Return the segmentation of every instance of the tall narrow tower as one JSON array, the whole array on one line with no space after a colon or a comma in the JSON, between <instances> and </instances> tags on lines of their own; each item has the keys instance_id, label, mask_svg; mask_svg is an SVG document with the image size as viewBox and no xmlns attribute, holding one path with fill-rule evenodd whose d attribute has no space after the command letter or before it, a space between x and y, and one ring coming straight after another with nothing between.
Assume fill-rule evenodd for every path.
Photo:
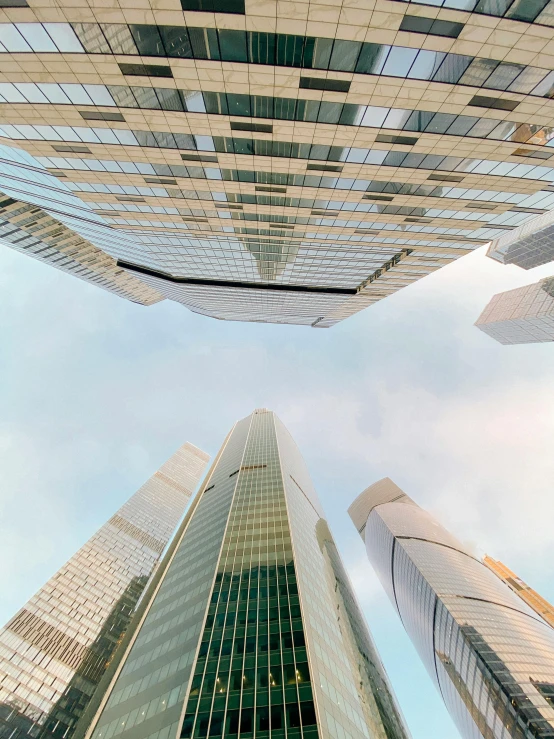
<instances>
[{"instance_id":1,"label":"tall narrow tower","mask_svg":"<svg viewBox=\"0 0 554 739\"><path fill-rule=\"evenodd\" d=\"M282 739L404 739L408 736L385 673L348 581L301 455L287 430L273 413L261 408L234 425L201 489L163 575L86 735L95 739L183 739L230 736Z\"/></svg>"},{"instance_id":2,"label":"tall narrow tower","mask_svg":"<svg viewBox=\"0 0 554 739\"><path fill-rule=\"evenodd\" d=\"M464 546L390 480L385 478L366 489L349 508L350 516L365 542L368 556L464 739L546 739L554 736L554 631L518 596Z\"/></svg>"},{"instance_id":3,"label":"tall narrow tower","mask_svg":"<svg viewBox=\"0 0 554 739\"><path fill-rule=\"evenodd\" d=\"M0 736L15 739L29 735L33 737L71 737L76 722L88 704L128 624L133 610L160 556L180 519L209 459L208 455L189 443L185 443L88 541L24 606L0 632Z\"/></svg>"}]
</instances>

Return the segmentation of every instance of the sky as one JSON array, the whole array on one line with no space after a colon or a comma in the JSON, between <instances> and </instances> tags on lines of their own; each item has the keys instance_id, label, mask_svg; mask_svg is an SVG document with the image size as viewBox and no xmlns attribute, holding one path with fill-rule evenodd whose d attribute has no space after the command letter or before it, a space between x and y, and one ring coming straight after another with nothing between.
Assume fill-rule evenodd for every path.
<instances>
[{"instance_id":1,"label":"sky","mask_svg":"<svg viewBox=\"0 0 554 739\"><path fill-rule=\"evenodd\" d=\"M487 259L482 248L330 329L222 322L190 313L181 305L167 301L148 308L130 303L5 247L0 247L0 621L5 622L185 440L215 455L232 424L258 406L273 409L290 430L304 456L414 739L460 739L457 731L372 570L345 509L366 486L387 475L475 551L501 560L554 603L551 564L554 558L553 520L554 344L501 346L472 325L492 295L553 274L554 264L528 272Z\"/></svg>"}]
</instances>

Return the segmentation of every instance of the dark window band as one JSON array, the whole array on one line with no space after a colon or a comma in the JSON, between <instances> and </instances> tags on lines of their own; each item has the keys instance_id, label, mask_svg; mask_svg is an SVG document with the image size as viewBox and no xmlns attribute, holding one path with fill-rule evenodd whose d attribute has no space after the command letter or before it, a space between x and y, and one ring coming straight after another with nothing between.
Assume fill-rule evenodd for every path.
<instances>
[{"instance_id":1,"label":"dark window band","mask_svg":"<svg viewBox=\"0 0 554 739\"><path fill-rule=\"evenodd\" d=\"M148 268L128 263L118 260L117 264L128 271L151 276L174 283L204 286L233 288L277 291L281 292L312 293L346 295L355 295L358 291L354 288L345 288L323 287L307 285L300 285L276 283L262 283L218 280L195 278L175 277L163 272L159 272Z\"/></svg>"},{"instance_id":2,"label":"dark window band","mask_svg":"<svg viewBox=\"0 0 554 739\"><path fill-rule=\"evenodd\" d=\"M464 85L546 97L554 93L554 74L546 69L459 54L405 47L327 38L224 29L173 26L73 23L72 27L87 53L119 54L221 61L347 72L368 75L380 75Z\"/></svg>"},{"instance_id":3,"label":"dark window band","mask_svg":"<svg viewBox=\"0 0 554 739\"><path fill-rule=\"evenodd\" d=\"M541 17L542 12L546 9L549 4L550 0L537 0L520 2L519 0L505 0L501 2L488 2L481 0L463 0L462 4L459 0L439 0L435 2L425 2L421 0L395 0L406 4L430 6L435 10L440 7L445 8L507 19L552 27L552 15L547 12Z\"/></svg>"}]
</instances>

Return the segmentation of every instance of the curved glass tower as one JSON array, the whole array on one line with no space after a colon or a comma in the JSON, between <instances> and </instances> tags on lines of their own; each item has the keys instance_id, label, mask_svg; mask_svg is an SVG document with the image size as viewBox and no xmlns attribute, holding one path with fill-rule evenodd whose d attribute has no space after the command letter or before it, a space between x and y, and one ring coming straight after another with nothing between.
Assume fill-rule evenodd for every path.
<instances>
[{"instance_id":1,"label":"curved glass tower","mask_svg":"<svg viewBox=\"0 0 554 739\"><path fill-rule=\"evenodd\" d=\"M467 739L534 739L554 736L554 631L520 598L464 546L390 480L385 478L366 489L349 508L350 516L365 542L368 556L463 737Z\"/></svg>"},{"instance_id":2,"label":"curved glass tower","mask_svg":"<svg viewBox=\"0 0 554 739\"><path fill-rule=\"evenodd\" d=\"M261 408L234 425L201 488L158 585L94 717L88 724L86 736L95 739L202 739L218 737L272 739L407 739L408 735L378 655L357 604L300 452L287 430L273 413Z\"/></svg>"}]
</instances>

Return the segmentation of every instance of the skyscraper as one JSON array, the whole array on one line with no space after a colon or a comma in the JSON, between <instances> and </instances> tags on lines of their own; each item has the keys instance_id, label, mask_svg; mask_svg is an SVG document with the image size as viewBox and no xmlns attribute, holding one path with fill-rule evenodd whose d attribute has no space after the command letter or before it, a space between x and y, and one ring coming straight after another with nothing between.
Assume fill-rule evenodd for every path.
<instances>
[{"instance_id":1,"label":"skyscraper","mask_svg":"<svg viewBox=\"0 0 554 739\"><path fill-rule=\"evenodd\" d=\"M261 408L236 424L227 437L182 526L173 552L94 719L87 722L87 735L97 739L167 739L233 736L281 739L327 737L335 739L404 739L408 736L385 673L358 606L298 448L278 418L271 412Z\"/></svg>"},{"instance_id":2,"label":"skyscraper","mask_svg":"<svg viewBox=\"0 0 554 739\"><path fill-rule=\"evenodd\" d=\"M487 250L487 255L503 264L513 264L524 269L530 269L545 264L554 260L554 213L550 211L534 218L518 228L495 239Z\"/></svg>"},{"instance_id":3,"label":"skyscraper","mask_svg":"<svg viewBox=\"0 0 554 739\"><path fill-rule=\"evenodd\" d=\"M545 599L522 580L503 563L488 556L484 556L483 560L486 566L490 569L501 579L521 598L549 624L554 628L554 607Z\"/></svg>"},{"instance_id":4,"label":"skyscraper","mask_svg":"<svg viewBox=\"0 0 554 739\"><path fill-rule=\"evenodd\" d=\"M503 345L548 342L554 341L554 276L532 284L494 295L474 325Z\"/></svg>"},{"instance_id":5,"label":"skyscraper","mask_svg":"<svg viewBox=\"0 0 554 739\"><path fill-rule=\"evenodd\" d=\"M499 3L450 0L431 4L385 0L379 7L346 0L340 4L249 0L191 0L93 5L59 0L55 12L35 0L3 0L0 21L0 52L4 61L0 86L0 138L27 151L114 233L131 241L124 258L117 243L89 241L116 261L118 285L125 273L151 288L137 297L138 286L129 280L126 290L146 304L169 297L200 313L228 320L269 321L328 327L553 207L554 170L550 164L554 109L552 61L548 46L554 15L549 1ZM57 266L68 258L51 239L43 255L38 248L27 251Z\"/></svg>"},{"instance_id":6,"label":"skyscraper","mask_svg":"<svg viewBox=\"0 0 554 739\"><path fill-rule=\"evenodd\" d=\"M24 606L0 632L0 737L14 739L25 737L71 737L76 723L89 701L128 625L131 615L205 468L209 457L193 445L185 443L88 541Z\"/></svg>"},{"instance_id":7,"label":"skyscraper","mask_svg":"<svg viewBox=\"0 0 554 739\"><path fill-rule=\"evenodd\" d=\"M368 557L464 739L534 739L554 736L554 630L548 625L483 563L390 480L385 478L366 489L349 508L351 519L365 541Z\"/></svg>"}]
</instances>

